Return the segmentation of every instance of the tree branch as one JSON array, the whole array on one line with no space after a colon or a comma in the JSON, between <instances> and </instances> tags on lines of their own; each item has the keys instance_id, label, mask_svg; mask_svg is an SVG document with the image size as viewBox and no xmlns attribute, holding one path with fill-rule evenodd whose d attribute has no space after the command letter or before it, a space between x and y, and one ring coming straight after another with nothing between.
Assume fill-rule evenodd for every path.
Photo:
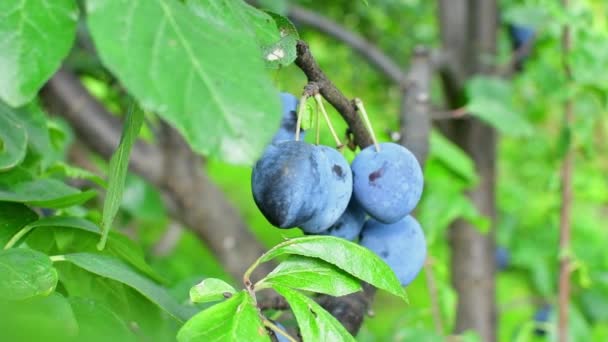
<instances>
[{"instance_id":1,"label":"tree branch","mask_svg":"<svg viewBox=\"0 0 608 342\"><path fill-rule=\"evenodd\" d=\"M211 182L201 167L201 159L193 152L176 132L165 127L161 147L154 146L138 141L131 154L131 169L160 189L171 216L196 233L210 248L233 277L239 279L251 263L265 251L262 245L257 242L236 210L227 200L219 188ZM44 100L51 111L62 116L69 122L83 142L90 148L105 158L109 158L114 151L120 138L121 126L119 120L111 115L82 85L76 76L65 69L60 69L43 89L42 94ZM271 265L261 265L262 272L269 272Z\"/></svg>"},{"instance_id":2,"label":"tree branch","mask_svg":"<svg viewBox=\"0 0 608 342\"><path fill-rule=\"evenodd\" d=\"M373 144L371 137L359 115L353 102L346 98L336 86L331 82L320 68L310 52L308 45L302 41L298 41L297 46L297 56L295 63L304 73L307 77L309 83L314 82L319 88L320 93L341 115L347 123L355 138L355 143L362 148Z\"/></svg>"},{"instance_id":3,"label":"tree branch","mask_svg":"<svg viewBox=\"0 0 608 342\"><path fill-rule=\"evenodd\" d=\"M403 91L400 113L401 125L400 123L401 138L400 143L407 147L416 157L423 167L428 154L429 136L431 127L430 112L430 86L432 75L432 67L429 54L425 48L420 47L415 50L411 62L407 80L408 87Z\"/></svg>"},{"instance_id":4,"label":"tree branch","mask_svg":"<svg viewBox=\"0 0 608 342\"><path fill-rule=\"evenodd\" d=\"M362 37L346 29L334 22L312 11L308 10L296 5L292 5L288 11L288 16L295 22L304 25L312 27L350 46L354 51L358 53L374 67L389 78L396 84L403 85L406 77L400 66L373 44L369 42Z\"/></svg>"}]
</instances>

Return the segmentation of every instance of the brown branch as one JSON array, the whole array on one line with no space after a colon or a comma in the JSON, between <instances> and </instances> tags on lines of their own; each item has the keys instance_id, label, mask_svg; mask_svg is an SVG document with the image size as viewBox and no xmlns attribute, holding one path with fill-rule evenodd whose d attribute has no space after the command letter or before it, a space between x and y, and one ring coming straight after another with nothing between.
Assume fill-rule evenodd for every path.
<instances>
[{"instance_id":1,"label":"brown branch","mask_svg":"<svg viewBox=\"0 0 608 342\"><path fill-rule=\"evenodd\" d=\"M297 46L297 56L295 63L304 73L307 77L309 83L313 82L318 86L320 94L338 111L347 123L354 135L356 144L362 148L373 144L371 137L359 115L352 101L345 97L337 87L331 82L320 68L316 61L310 52L308 45L302 41L298 41Z\"/></svg>"},{"instance_id":2,"label":"brown branch","mask_svg":"<svg viewBox=\"0 0 608 342\"><path fill-rule=\"evenodd\" d=\"M131 169L161 190L166 204L172 217L196 233L210 248L233 277L239 279L251 263L265 251L262 245L257 242L236 210L226 199L221 190L211 182L201 166L201 159L193 152L175 131L164 129L165 133L160 147L139 142L134 146L130 164ZM62 69L57 72L43 89L42 94L44 100L51 111L64 117L72 126L81 140L90 148L105 158L109 158L118 144L121 130L119 120L111 115L82 85L76 76L69 71ZM269 272L271 265L261 265L261 271Z\"/></svg>"},{"instance_id":3,"label":"brown branch","mask_svg":"<svg viewBox=\"0 0 608 342\"><path fill-rule=\"evenodd\" d=\"M373 144L371 137L356 109L353 102L346 98L341 92L327 77L320 68L318 64L310 52L308 45L302 41L298 41L297 48L298 55L295 64L306 74L309 84L312 83L318 88L319 93L338 111L347 123L350 131L354 134L354 140L357 145L362 148ZM321 296L317 298L320 304L340 321L351 334L356 335L360 327L363 322L364 316L368 311L371 305L375 293L375 289L367 284L364 284L364 291L338 298L327 296Z\"/></svg>"},{"instance_id":4,"label":"brown branch","mask_svg":"<svg viewBox=\"0 0 608 342\"><path fill-rule=\"evenodd\" d=\"M401 125L400 123L401 138L400 142L410 150L416 157L422 166L424 164L428 154L429 136L431 127L430 110L430 85L432 77L432 67L428 50L422 47L418 47L413 54L407 79L408 86L403 92L400 113Z\"/></svg>"},{"instance_id":5,"label":"brown branch","mask_svg":"<svg viewBox=\"0 0 608 342\"><path fill-rule=\"evenodd\" d=\"M373 44L360 36L319 14L296 5L292 5L288 11L288 16L295 22L303 25L312 27L319 31L328 35L346 44L368 61L370 65L374 67L396 84L403 85L406 76L399 65Z\"/></svg>"},{"instance_id":6,"label":"brown branch","mask_svg":"<svg viewBox=\"0 0 608 342\"><path fill-rule=\"evenodd\" d=\"M559 284L558 305L559 309L558 318L558 341L565 342L568 340L568 311L570 291L570 262L571 218L571 210L573 197L572 193L573 155L572 147L568 147L562 165L562 198L559 230L560 228L559 258L560 262L559 271ZM568 56L572 48L571 33L570 25L565 24L562 33L562 59L563 71L567 82L571 82L573 78L571 69L568 60ZM567 98L564 105L565 128L570 129L574 118L572 98ZM562 0L562 5L566 11L569 5L569 0Z\"/></svg>"}]
</instances>

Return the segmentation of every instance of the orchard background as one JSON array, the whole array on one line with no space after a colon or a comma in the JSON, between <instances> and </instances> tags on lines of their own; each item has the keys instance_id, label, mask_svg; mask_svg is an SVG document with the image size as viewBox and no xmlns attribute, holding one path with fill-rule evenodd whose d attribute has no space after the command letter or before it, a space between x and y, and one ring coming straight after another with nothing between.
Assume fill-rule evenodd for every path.
<instances>
[{"instance_id":1,"label":"orchard background","mask_svg":"<svg viewBox=\"0 0 608 342\"><path fill-rule=\"evenodd\" d=\"M608 210L608 167L606 160L608 93L608 4L602 0L502 0L262 1L144 0L4 0L0 2L0 317L1 340L169 341L174 340L272 340L276 320L297 340L341 340L380 341L543 341L608 341ZM300 96L305 88L320 92L342 139L348 129L350 146L367 146L371 142L350 99L363 99L380 141L394 141L406 145L424 166L425 192L414 213L424 229L428 247L427 263L415 281L405 288L407 303L387 268L351 244L320 238L291 239L302 235L298 229L279 230L271 226L254 204L251 192L251 167L278 127L281 114L279 90ZM293 291L294 282L280 291L291 304L297 323L280 297L259 295L256 302L247 284L250 264L276 245L275 254L300 255L301 288L326 295L311 296L338 321ZM337 242L361 267L350 267L325 248ZM345 297L316 277L314 266L350 294ZM290 243L323 251L303 256ZM211 278L222 279L194 292L192 286ZM335 144L326 127L322 128L321 143ZM258 269L263 276L277 264L263 263ZM294 309L297 299L301 308L315 308L315 315ZM281 267L289 270L295 259L285 259ZM349 162L357 153L348 148L344 153ZM208 300L230 299L212 307ZM236 310L239 301L249 310Z\"/></svg>"}]
</instances>

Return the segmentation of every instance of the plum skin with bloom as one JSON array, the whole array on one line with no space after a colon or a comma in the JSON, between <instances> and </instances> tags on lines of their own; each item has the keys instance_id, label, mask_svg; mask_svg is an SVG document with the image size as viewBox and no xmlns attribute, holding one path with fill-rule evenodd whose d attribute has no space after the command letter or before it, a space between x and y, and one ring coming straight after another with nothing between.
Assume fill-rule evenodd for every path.
<instances>
[{"instance_id":1,"label":"plum skin with bloom","mask_svg":"<svg viewBox=\"0 0 608 342\"><path fill-rule=\"evenodd\" d=\"M353 193L356 199L370 216L384 223L394 223L411 213L421 198L424 182L421 167L413 154L403 146L393 143L380 143L380 151L376 151L375 146L369 146L363 149L354 159L351 166L353 173Z\"/></svg>"},{"instance_id":2,"label":"plum skin with bloom","mask_svg":"<svg viewBox=\"0 0 608 342\"><path fill-rule=\"evenodd\" d=\"M365 223L361 232L360 244L374 252L390 266L403 286L410 284L416 277L424 265L427 253L426 239L419 223L413 217L409 215L395 223L389 224L388 225L371 218Z\"/></svg>"}]
</instances>

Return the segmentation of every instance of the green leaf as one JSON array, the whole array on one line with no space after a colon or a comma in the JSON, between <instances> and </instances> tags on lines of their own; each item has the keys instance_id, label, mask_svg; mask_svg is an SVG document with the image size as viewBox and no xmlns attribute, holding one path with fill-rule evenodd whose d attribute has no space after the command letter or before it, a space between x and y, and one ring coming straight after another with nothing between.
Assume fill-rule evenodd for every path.
<instances>
[{"instance_id":1,"label":"green leaf","mask_svg":"<svg viewBox=\"0 0 608 342\"><path fill-rule=\"evenodd\" d=\"M263 325L252 297L247 293L242 291L234 296L199 313L186 322L179 331L176 339L181 342L192 341L199 341L203 342L212 341L270 341L268 334Z\"/></svg>"},{"instance_id":2,"label":"green leaf","mask_svg":"<svg viewBox=\"0 0 608 342\"><path fill-rule=\"evenodd\" d=\"M318 293L322 293L334 296L341 296L356 292L362 289L360 283L357 279L333 265L319 259L297 256L291 256L280 264L259 283L263 284L265 283L272 286L277 285Z\"/></svg>"},{"instance_id":3,"label":"green leaf","mask_svg":"<svg viewBox=\"0 0 608 342\"><path fill-rule=\"evenodd\" d=\"M2 0L0 4L0 56L0 97L10 105L16 107L25 104L33 98L41 87L59 67L63 58L68 54L74 40L78 15L75 0Z\"/></svg>"},{"instance_id":4,"label":"green leaf","mask_svg":"<svg viewBox=\"0 0 608 342\"><path fill-rule=\"evenodd\" d=\"M280 117L279 98L264 68L264 62L259 56L259 49L251 38L247 21L231 22L232 11L215 8L216 2L201 3L195 12L178 1L158 0L121 0L113 1L91 0L87 2L88 14L88 25L102 61L121 81L146 109L155 112L178 129L195 150L202 153L216 155L228 162L250 164L255 161L273 134Z\"/></svg>"},{"instance_id":5,"label":"green leaf","mask_svg":"<svg viewBox=\"0 0 608 342\"><path fill-rule=\"evenodd\" d=\"M267 66L273 68L278 68L287 66L294 62L297 57L297 50L296 48L299 35L294 25L284 16L271 12L267 12L269 16L273 19L277 27L280 36L279 40L263 46L263 56Z\"/></svg>"},{"instance_id":6,"label":"green leaf","mask_svg":"<svg viewBox=\"0 0 608 342\"><path fill-rule=\"evenodd\" d=\"M102 218L102 236L98 248L103 250L114 219L121 205L125 181L129 164L129 157L132 146L136 140L144 118L144 112L131 106L124 125L120 142L118 148L112 156L109 163L108 187L104 203Z\"/></svg>"},{"instance_id":7,"label":"green leaf","mask_svg":"<svg viewBox=\"0 0 608 342\"><path fill-rule=\"evenodd\" d=\"M406 300L406 295L396 276L389 266L376 255L368 249L346 240L330 236L307 236L288 240L276 246L270 250L259 259L257 263L265 262L282 255L291 254L299 255L321 259L335 266L359 279L371 284L378 288L383 289Z\"/></svg>"},{"instance_id":8,"label":"green leaf","mask_svg":"<svg viewBox=\"0 0 608 342\"><path fill-rule=\"evenodd\" d=\"M39 217L36 213L23 204L6 202L0 202L0 248L4 247L9 240L20 230L29 223L34 221Z\"/></svg>"},{"instance_id":9,"label":"green leaf","mask_svg":"<svg viewBox=\"0 0 608 342\"><path fill-rule=\"evenodd\" d=\"M21 122L15 119L14 115L9 108L0 102L0 172L14 167L21 163L25 157L27 149L27 131Z\"/></svg>"},{"instance_id":10,"label":"green leaf","mask_svg":"<svg viewBox=\"0 0 608 342\"><path fill-rule=\"evenodd\" d=\"M520 114L516 113L512 101L512 96L513 90L506 80L496 78L484 77L476 77L467 82L467 92L469 100L466 106L467 110L473 115L499 130L501 133L514 136L529 136L533 133L533 128L529 121Z\"/></svg>"},{"instance_id":11,"label":"green leaf","mask_svg":"<svg viewBox=\"0 0 608 342\"><path fill-rule=\"evenodd\" d=\"M207 278L201 282L190 289L190 300L195 303L202 303L216 301L224 299L232 295L237 292L232 286L225 282L219 279L213 278Z\"/></svg>"},{"instance_id":12,"label":"green leaf","mask_svg":"<svg viewBox=\"0 0 608 342\"><path fill-rule=\"evenodd\" d=\"M58 257L57 261L64 260L68 261L88 271L96 274L100 276L112 279L122 283L132 288L157 305L179 321L185 321L193 314L193 308L186 307L179 304L170 296L166 290L152 281L133 270L117 258L103 255L87 253L66 254L60 258Z\"/></svg>"},{"instance_id":13,"label":"green leaf","mask_svg":"<svg viewBox=\"0 0 608 342\"><path fill-rule=\"evenodd\" d=\"M40 296L18 301L4 301L0 300L0 329L3 342L4 341L76 341L74 339L78 333L79 327L73 312L67 299L56 292L46 296Z\"/></svg>"},{"instance_id":14,"label":"green leaf","mask_svg":"<svg viewBox=\"0 0 608 342\"><path fill-rule=\"evenodd\" d=\"M356 341L339 321L314 301L308 297L298 292L285 287L275 286L275 290L285 298L289 304L292 311L296 318L302 338L304 342L323 341Z\"/></svg>"},{"instance_id":15,"label":"green leaf","mask_svg":"<svg viewBox=\"0 0 608 342\"><path fill-rule=\"evenodd\" d=\"M159 282L164 282L165 280L157 274L145 260L143 253L138 245L127 237L119 233L112 233L109 236L105 251L126 261L148 276ZM22 237L32 230L39 228L64 228L77 229L89 233L93 233L96 241L101 234L101 229L94 223L82 218L58 216L54 216L40 219L25 226L19 234ZM68 239L64 245L77 246L82 252L86 248L87 240L85 236L77 236L78 243L74 243L73 239Z\"/></svg>"},{"instance_id":16,"label":"green leaf","mask_svg":"<svg viewBox=\"0 0 608 342\"><path fill-rule=\"evenodd\" d=\"M48 256L39 252L30 249L20 248L14 248L0 251L0 299L20 300L40 295L47 295L54 291L58 281L58 276L57 272L53 267L52 263Z\"/></svg>"},{"instance_id":17,"label":"green leaf","mask_svg":"<svg viewBox=\"0 0 608 342\"><path fill-rule=\"evenodd\" d=\"M129 328L123 320L102 302L89 298L71 297L68 299L78 323L78 341L111 341L132 341L134 342L138 340L136 336Z\"/></svg>"},{"instance_id":18,"label":"green leaf","mask_svg":"<svg viewBox=\"0 0 608 342\"><path fill-rule=\"evenodd\" d=\"M105 180L99 176L85 169L66 164L65 162L59 161L56 162L47 169L45 173L49 175L56 175L58 174L68 178L75 179L81 179L90 181L94 183L103 188L107 188L107 184Z\"/></svg>"},{"instance_id":19,"label":"green leaf","mask_svg":"<svg viewBox=\"0 0 608 342\"><path fill-rule=\"evenodd\" d=\"M167 218L167 213L161 196L158 189L140 177L129 173L126 178L124 191L121 205L121 209L129 213L139 221L155 222L164 222Z\"/></svg>"},{"instance_id":20,"label":"green leaf","mask_svg":"<svg viewBox=\"0 0 608 342\"><path fill-rule=\"evenodd\" d=\"M75 188L69 186L59 180L47 178L42 178L14 183L8 182L9 177L5 178L0 173L0 201L24 203L39 207L52 208L62 208L84 203L96 195L96 191L90 190L82 192Z\"/></svg>"},{"instance_id":21,"label":"green leaf","mask_svg":"<svg viewBox=\"0 0 608 342\"><path fill-rule=\"evenodd\" d=\"M433 130L430 137L430 153L432 157L437 158L440 162L457 175L461 177L470 185L475 185L478 181L478 176L475 168L475 164L469 156L457 146L441 134Z\"/></svg>"}]
</instances>

